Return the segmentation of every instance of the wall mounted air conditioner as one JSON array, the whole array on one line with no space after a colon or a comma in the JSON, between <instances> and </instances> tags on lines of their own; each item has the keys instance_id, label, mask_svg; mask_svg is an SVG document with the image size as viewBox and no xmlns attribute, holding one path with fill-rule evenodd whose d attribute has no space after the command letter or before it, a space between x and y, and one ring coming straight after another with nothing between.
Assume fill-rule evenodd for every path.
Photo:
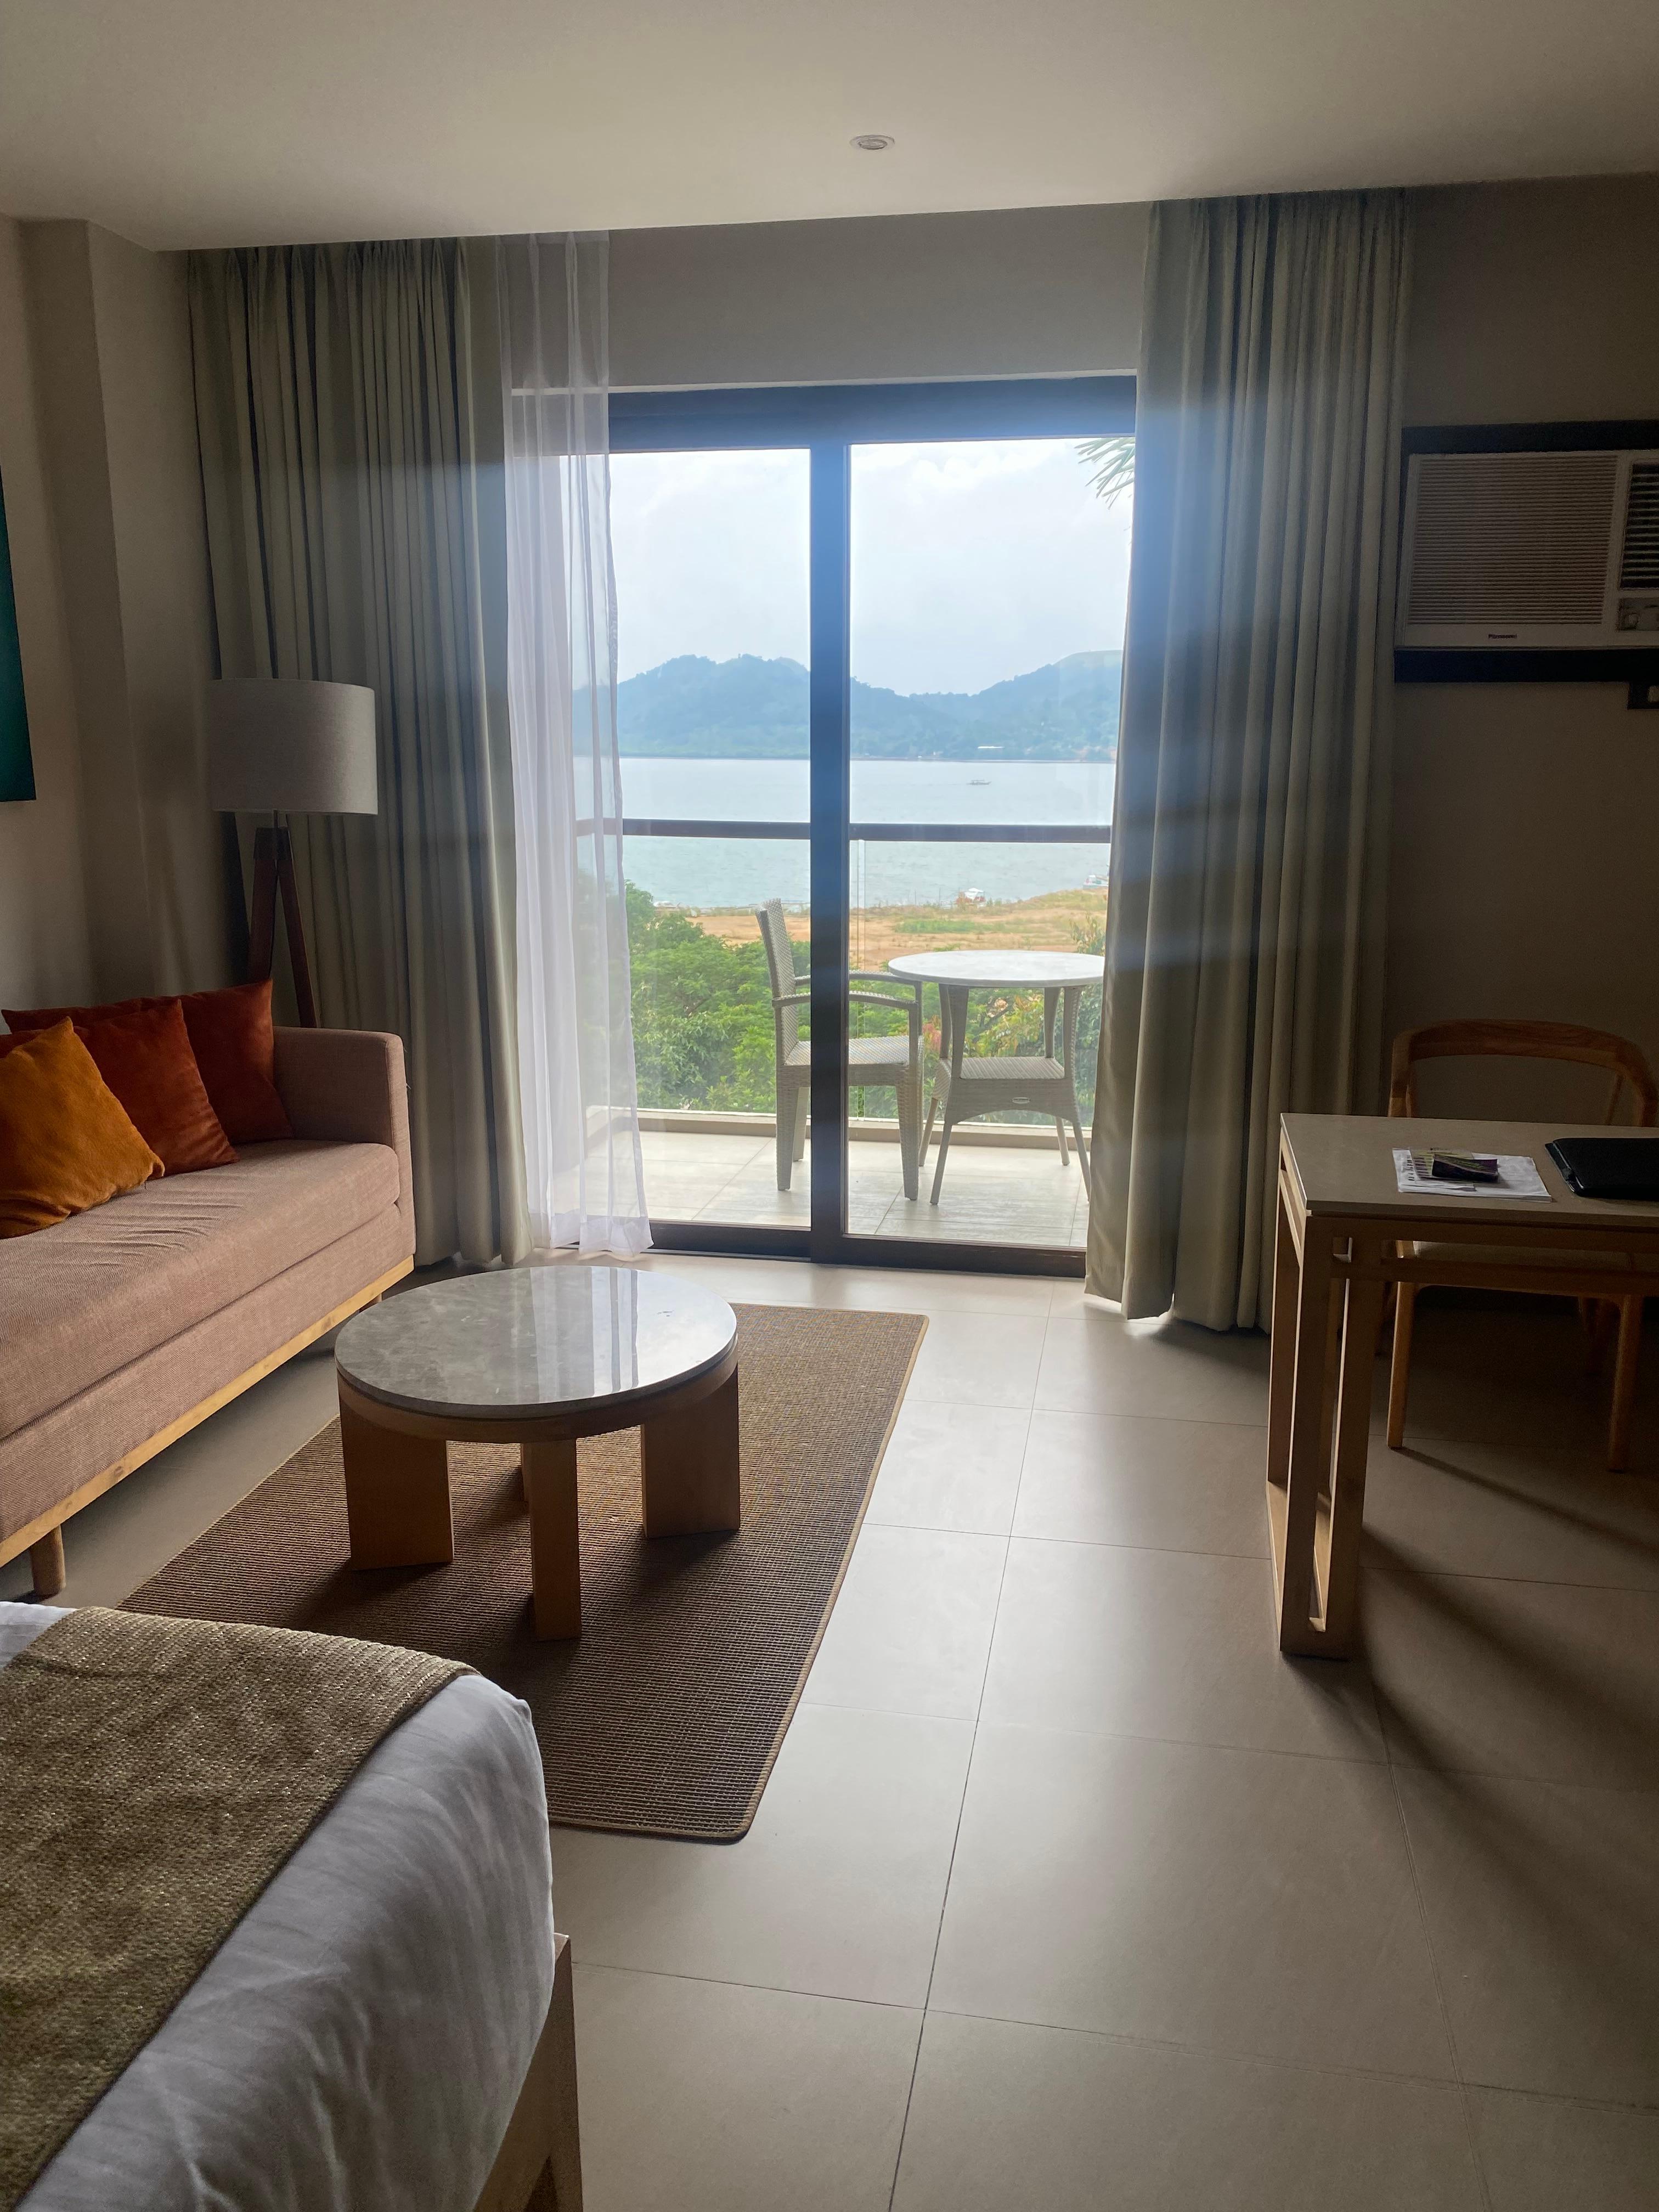
<instances>
[{"instance_id":1,"label":"wall mounted air conditioner","mask_svg":"<svg viewBox=\"0 0 1659 2212\"><path fill-rule=\"evenodd\" d=\"M1402 650L1515 654L1529 651L1659 651L1659 450L1417 452L1407 461L1396 642Z\"/></svg>"}]
</instances>

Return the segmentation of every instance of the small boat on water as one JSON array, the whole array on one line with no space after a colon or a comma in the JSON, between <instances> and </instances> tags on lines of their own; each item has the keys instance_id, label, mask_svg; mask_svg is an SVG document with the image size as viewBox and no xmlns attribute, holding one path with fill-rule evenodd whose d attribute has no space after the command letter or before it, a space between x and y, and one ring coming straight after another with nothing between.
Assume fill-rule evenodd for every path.
<instances>
[{"instance_id":1,"label":"small boat on water","mask_svg":"<svg viewBox=\"0 0 1659 2212\"><path fill-rule=\"evenodd\" d=\"M990 787L990 779L969 779L969 787Z\"/></svg>"}]
</instances>

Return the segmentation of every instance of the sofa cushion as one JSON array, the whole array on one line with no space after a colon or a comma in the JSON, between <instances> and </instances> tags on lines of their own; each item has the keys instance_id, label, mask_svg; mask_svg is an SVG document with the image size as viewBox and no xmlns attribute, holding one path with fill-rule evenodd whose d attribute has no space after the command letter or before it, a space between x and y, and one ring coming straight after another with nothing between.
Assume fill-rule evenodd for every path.
<instances>
[{"instance_id":1,"label":"sofa cushion","mask_svg":"<svg viewBox=\"0 0 1659 2212\"><path fill-rule=\"evenodd\" d=\"M162 1171L162 1164L106 1082L87 1048L67 1022L18 1041L0 1062L0 1241L18 1242L136 1189ZM0 1311L0 1349L6 1342L6 1316Z\"/></svg>"},{"instance_id":2,"label":"sofa cushion","mask_svg":"<svg viewBox=\"0 0 1659 2212\"><path fill-rule=\"evenodd\" d=\"M361 1227L9 1436L0 1436L0 1549L20 1529L66 1500L80 1485L102 1474L195 1405L227 1385L409 1257L408 1239L400 1213L387 1209Z\"/></svg>"},{"instance_id":3,"label":"sofa cushion","mask_svg":"<svg viewBox=\"0 0 1659 2212\"><path fill-rule=\"evenodd\" d=\"M237 1157L209 1099L178 1000L169 1000L117 1014L76 1022L74 1033L87 1048L105 1082L171 1176L232 1164ZM22 1047L43 1031L25 1030L0 1037L0 1056Z\"/></svg>"},{"instance_id":4,"label":"sofa cushion","mask_svg":"<svg viewBox=\"0 0 1659 2212\"><path fill-rule=\"evenodd\" d=\"M208 1097L226 1136L235 1145L285 1139L295 1133L275 1083L270 980L187 994L179 999L137 998L100 1006L2 1011L14 1032L49 1026L67 1017L78 1025L178 1004Z\"/></svg>"},{"instance_id":5,"label":"sofa cushion","mask_svg":"<svg viewBox=\"0 0 1659 2212\"><path fill-rule=\"evenodd\" d=\"M398 1156L385 1146L320 1144L291 1139L245 1149L238 1162L206 1176L161 1180L57 1226L0 1244L0 1437L10 1433L398 1204Z\"/></svg>"}]
</instances>

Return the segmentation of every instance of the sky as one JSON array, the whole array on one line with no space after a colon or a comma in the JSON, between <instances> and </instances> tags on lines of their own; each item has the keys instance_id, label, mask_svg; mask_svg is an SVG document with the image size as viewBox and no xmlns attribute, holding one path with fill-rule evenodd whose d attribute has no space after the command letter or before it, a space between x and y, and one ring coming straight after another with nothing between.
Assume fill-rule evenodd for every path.
<instances>
[{"instance_id":1,"label":"sky","mask_svg":"<svg viewBox=\"0 0 1659 2212\"><path fill-rule=\"evenodd\" d=\"M857 680L902 691L976 691L1078 651L1121 647L1125 616L1131 502L1127 496L1109 506L1094 493L1074 441L1023 441L855 447L853 459L853 674ZM619 674L623 679L685 653L721 660L745 653L807 662L807 454L788 452L613 456L611 516L617 597Z\"/></svg>"}]
</instances>

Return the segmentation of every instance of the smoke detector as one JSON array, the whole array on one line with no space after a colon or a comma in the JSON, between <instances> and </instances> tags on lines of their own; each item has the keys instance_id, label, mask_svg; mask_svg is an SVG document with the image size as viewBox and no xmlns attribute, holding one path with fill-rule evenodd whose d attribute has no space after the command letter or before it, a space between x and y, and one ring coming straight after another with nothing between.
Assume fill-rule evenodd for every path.
<instances>
[{"instance_id":1,"label":"smoke detector","mask_svg":"<svg viewBox=\"0 0 1659 2212\"><path fill-rule=\"evenodd\" d=\"M894 146L895 141L891 136L879 133L867 133L855 136L850 143L855 149L871 153L879 153Z\"/></svg>"}]
</instances>

